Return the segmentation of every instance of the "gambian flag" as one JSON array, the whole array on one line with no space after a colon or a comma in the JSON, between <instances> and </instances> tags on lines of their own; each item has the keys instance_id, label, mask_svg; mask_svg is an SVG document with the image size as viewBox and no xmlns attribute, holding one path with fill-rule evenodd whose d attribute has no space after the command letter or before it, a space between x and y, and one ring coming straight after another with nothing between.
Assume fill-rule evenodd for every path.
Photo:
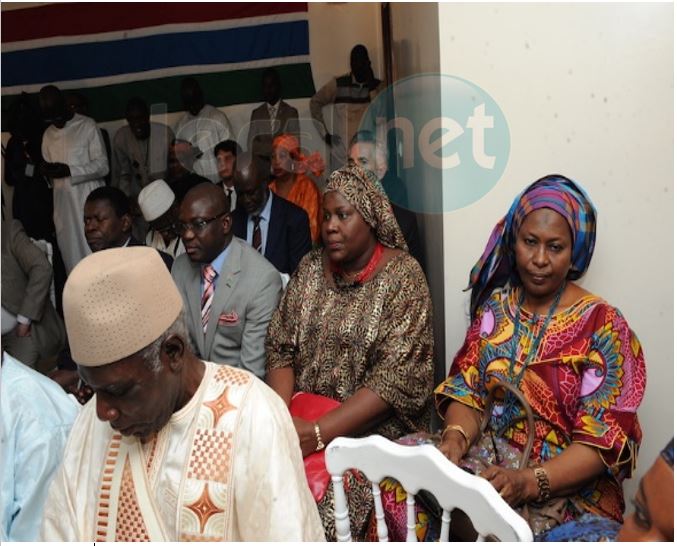
<instances>
[{"instance_id":1,"label":"gambian flag","mask_svg":"<svg viewBox=\"0 0 677 546\"><path fill-rule=\"evenodd\" d=\"M307 3L72 3L44 5L2 12L2 114L20 92L36 93L43 85L54 84L62 89L79 91L88 98L90 115L100 122L124 118L126 102L131 96L142 96L150 104L166 104L168 113L183 110L179 97L180 79L193 75L201 83L207 102L217 106L259 102L261 98L261 73L266 67L276 66L281 75L285 99L311 97L314 91L310 63Z\"/></svg>"}]
</instances>

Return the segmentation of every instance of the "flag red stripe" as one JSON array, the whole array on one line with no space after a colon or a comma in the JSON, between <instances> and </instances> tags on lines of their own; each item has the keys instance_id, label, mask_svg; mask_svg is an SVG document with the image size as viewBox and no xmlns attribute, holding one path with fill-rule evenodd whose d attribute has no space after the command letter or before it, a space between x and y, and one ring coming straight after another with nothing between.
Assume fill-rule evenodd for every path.
<instances>
[{"instance_id":1,"label":"flag red stripe","mask_svg":"<svg viewBox=\"0 0 677 546\"><path fill-rule=\"evenodd\" d=\"M84 3L58 4L3 11L1 21L2 43L39 39L60 36L75 36L134 29L169 24L194 23L291 13L307 11L307 4L287 2L273 3L199 3L147 3Z\"/></svg>"}]
</instances>

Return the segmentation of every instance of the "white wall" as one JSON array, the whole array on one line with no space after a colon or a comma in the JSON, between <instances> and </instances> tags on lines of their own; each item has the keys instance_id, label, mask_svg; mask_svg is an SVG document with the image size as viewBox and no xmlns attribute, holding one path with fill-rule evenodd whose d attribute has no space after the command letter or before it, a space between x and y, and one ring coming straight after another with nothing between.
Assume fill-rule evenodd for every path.
<instances>
[{"instance_id":1,"label":"white wall","mask_svg":"<svg viewBox=\"0 0 677 546\"><path fill-rule=\"evenodd\" d=\"M496 221L505 214L515 195L531 182L548 173L561 173L583 184L598 209L597 248L589 271L581 285L619 307L642 342L647 363L648 387L639 413L644 433L637 474L641 477L674 432L673 271L673 8L671 4L576 4L440 4L441 72L467 78L488 92L497 101L507 118L511 134L511 154L505 173L496 187L478 203L444 215L444 244L446 287L445 310L448 365L461 344L467 324L465 287L469 270L479 256ZM637 479L625 484L626 499L634 495Z\"/></svg>"}]
</instances>

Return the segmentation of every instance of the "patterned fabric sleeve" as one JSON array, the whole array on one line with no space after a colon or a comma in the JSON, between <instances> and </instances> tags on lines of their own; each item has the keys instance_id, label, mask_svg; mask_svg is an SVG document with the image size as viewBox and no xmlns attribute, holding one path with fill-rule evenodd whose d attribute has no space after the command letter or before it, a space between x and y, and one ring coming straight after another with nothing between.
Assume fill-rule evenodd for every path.
<instances>
[{"instance_id":1,"label":"patterned fabric sleeve","mask_svg":"<svg viewBox=\"0 0 677 546\"><path fill-rule=\"evenodd\" d=\"M380 319L381 326L372 360L374 364L367 372L364 378L363 385L376 393L394 409L398 418L408 425L412 430L418 426L421 414L426 408L430 409L430 394L433 387L433 361L432 306L425 278L417 262L407 255L391 276L397 281L386 288L393 296L385 300L383 305L384 313Z\"/></svg>"},{"instance_id":2,"label":"patterned fabric sleeve","mask_svg":"<svg viewBox=\"0 0 677 546\"><path fill-rule=\"evenodd\" d=\"M480 411L484 409L485 390L482 379L482 372L479 368L481 343L480 330L482 319L482 309L480 309L467 331L465 340L463 345L454 358L449 375L435 390L435 405L438 413L443 419L450 401L455 400Z\"/></svg>"},{"instance_id":3,"label":"patterned fabric sleeve","mask_svg":"<svg viewBox=\"0 0 677 546\"><path fill-rule=\"evenodd\" d=\"M291 279L285 291L278 307L274 312L270 321L265 341L266 363L266 371L281 368L292 367L295 355L298 350L297 320L301 313L301 306L304 300L308 274L317 258L317 251L307 254L301 261L296 272Z\"/></svg>"},{"instance_id":4,"label":"patterned fabric sleeve","mask_svg":"<svg viewBox=\"0 0 677 546\"><path fill-rule=\"evenodd\" d=\"M594 320L594 330L589 341L587 365L581 372L581 390L579 394L578 407L573 426L572 440L598 448L603 461L618 478L629 477L633 471L642 434L636 412L644 393L646 382L645 361L640 343L619 310L607 305L600 305Z\"/></svg>"}]
</instances>

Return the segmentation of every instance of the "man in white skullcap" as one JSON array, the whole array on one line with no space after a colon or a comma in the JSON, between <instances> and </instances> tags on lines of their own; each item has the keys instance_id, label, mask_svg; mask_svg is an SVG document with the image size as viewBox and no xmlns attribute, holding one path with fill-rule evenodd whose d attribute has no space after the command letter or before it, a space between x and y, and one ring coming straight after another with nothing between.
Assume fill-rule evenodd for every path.
<instances>
[{"instance_id":1,"label":"man in white skullcap","mask_svg":"<svg viewBox=\"0 0 677 546\"><path fill-rule=\"evenodd\" d=\"M50 487L41 532L41 541L321 541L325 535L306 480L297 437L286 406L273 391L247 371L199 360L191 350L182 317L182 299L157 252L147 247L107 249L85 258L73 269L64 289L64 315L72 353L81 377L96 394L82 409L72 429L61 466Z\"/></svg>"},{"instance_id":2,"label":"man in white skullcap","mask_svg":"<svg viewBox=\"0 0 677 546\"><path fill-rule=\"evenodd\" d=\"M178 206L174 192L164 180L160 179L154 181L142 189L138 196L138 203L145 221L149 224L149 230L146 237L146 245L169 254L174 258L186 252L181 239L177 234L175 226L178 218Z\"/></svg>"}]
</instances>

